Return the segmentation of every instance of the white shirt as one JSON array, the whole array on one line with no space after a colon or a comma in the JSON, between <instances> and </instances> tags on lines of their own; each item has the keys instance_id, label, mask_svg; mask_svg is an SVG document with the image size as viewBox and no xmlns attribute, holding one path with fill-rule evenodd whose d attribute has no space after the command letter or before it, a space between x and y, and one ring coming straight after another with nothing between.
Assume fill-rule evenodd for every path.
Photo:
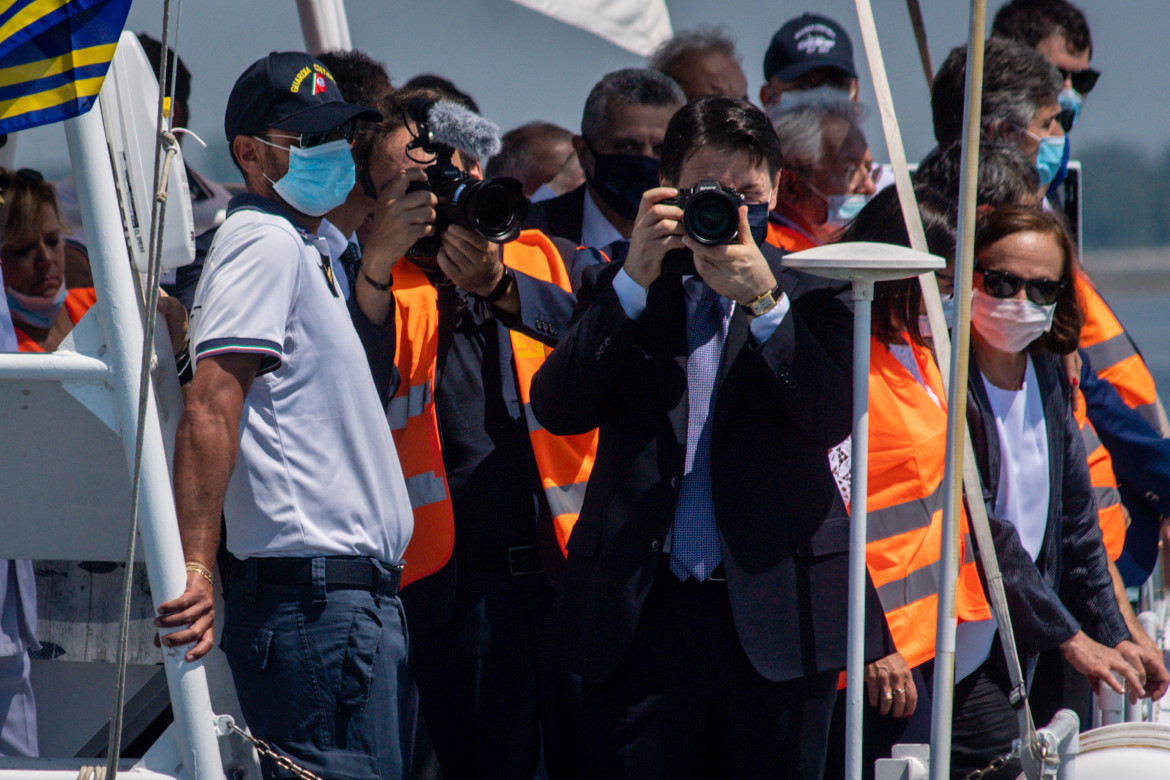
<instances>
[{"instance_id":1,"label":"white shirt","mask_svg":"<svg viewBox=\"0 0 1170 780\"><path fill-rule=\"evenodd\" d=\"M1014 525L1024 548L1035 562L1042 545L1048 518L1050 486L1048 442L1044 411L1032 359L1028 356L1024 381L1021 390L1004 390L983 379L994 416L999 440L1000 462L995 508L996 515ZM956 680L960 679L960 660L967 675L976 668L988 657L996 628L995 620L960 623L956 651Z\"/></svg>"},{"instance_id":2,"label":"white shirt","mask_svg":"<svg viewBox=\"0 0 1170 780\"><path fill-rule=\"evenodd\" d=\"M239 557L271 556L362 555L393 563L401 561L414 524L402 471L360 340L352 326L345 300L330 288L323 267L325 240L299 232L285 217L245 208L231 214L218 231L196 291L190 325L194 361L224 353L250 353L264 356L263 364L246 397L240 421L239 455L224 500L228 550Z\"/></svg>"},{"instance_id":3,"label":"white shirt","mask_svg":"<svg viewBox=\"0 0 1170 780\"><path fill-rule=\"evenodd\" d=\"M326 241L332 270L343 299L348 300L350 292L348 277L340 259L342 254L347 250L350 240L335 226L326 219L322 218L317 234Z\"/></svg>"},{"instance_id":4,"label":"white shirt","mask_svg":"<svg viewBox=\"0 0 1170 780\"><path fill-rule=\"evenodd\" d=\"M581 245L586 247L603 248L617 241L627 240L601 212L594 200L592 195L587 186L584 201L582 225Z\"/></svg>"}]
</instances>

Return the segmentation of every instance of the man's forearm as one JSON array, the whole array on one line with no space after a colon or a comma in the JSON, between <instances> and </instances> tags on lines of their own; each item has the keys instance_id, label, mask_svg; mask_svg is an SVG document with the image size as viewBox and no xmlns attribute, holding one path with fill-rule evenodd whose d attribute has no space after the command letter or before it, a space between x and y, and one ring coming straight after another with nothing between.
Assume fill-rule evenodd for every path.
<instances>
[{"instance_id":1,"label":"man's forearm","mask_svg":"<svg viewBox=\"0 0 1170 780\"><path fill-rule=\"evenodd\" d=\"M181 540L186 560L199 562L209 568L213 567L219 542L220 521L225 493L238 449L238 428L212 412L187 409L180 422L176 438L174 488Z\"/></svg>"}]
</instances>

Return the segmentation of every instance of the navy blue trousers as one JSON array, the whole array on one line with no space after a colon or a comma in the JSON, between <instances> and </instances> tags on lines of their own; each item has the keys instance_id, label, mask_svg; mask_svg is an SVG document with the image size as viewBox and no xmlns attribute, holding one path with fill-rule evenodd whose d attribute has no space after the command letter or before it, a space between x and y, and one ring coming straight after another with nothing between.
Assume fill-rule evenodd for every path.
<instances>
[{"instance_id":1,"label":"navy blue trousers","mask_svg":"<svg viewBox=\"0 0 1170 780\"><path fill-rule=\"evenodd\" d=\"M378 591L326 587L322 578L312 586L271 586L233 580L225 597L224 624L221 646L228 658L241 708L251 733L292 758L294 762L324 778L340 780L396 780L403 777L409 762L409 730L401 718L408 689L407 644L404 615L399 598L382 590L390 582L388 570ZM289 777L270 760L262 758L261 767L265 778Z\"/></svg>"}]
</instances>

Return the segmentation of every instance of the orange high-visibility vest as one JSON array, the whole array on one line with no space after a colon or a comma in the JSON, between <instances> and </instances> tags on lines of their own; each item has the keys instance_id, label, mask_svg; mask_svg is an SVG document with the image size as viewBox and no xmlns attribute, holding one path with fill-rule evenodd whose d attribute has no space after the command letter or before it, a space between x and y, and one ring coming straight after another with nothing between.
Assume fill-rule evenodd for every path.
<instances>
[{"instance_id":1,"label":"orange high-visibility vest","mask_svg":"<svg viewBox=\"0 0 1170 780\"><path fill-rule=\"evenodd\" d=\"M395 321L397 328L396 363L401 375L401 385L386 410L414 514L414 533L404 556L403 586L436 572L450 560L454 544L454 522L434 403L434 382L438 343L438 293L421 270L410 262L399 261L394 270ZM511 329L513 360L533 451L562 552L578 516L596 450L597 432L559 438L549 434L533 416L530 404L531 380L553 348ZM571 292L570 279L556 248L542 232L530 229L503 247L502 261L510 268Z\"/></svg>"},{"instance_id":2,"label":"orange high-visibility vest","mask_svg":"<svg viewBox=\"0 0 1170 780\"><path fill-rule=\"evenodd\" d=\"M78 323L96 302L95 288L76 288L68 291L64 305L74 325ZM45 352L42 347L20 328L19 324L15 324L14 328L18 343L18 352Z\"/></svg>"},{"instance_id":3,"label":"orange high-visibility vest","mask_svg":"<svg viewBox=\"0 0 1170 780\"><path fill-rule=\"evenodd\" d=\"M819 245L804 234L790 227L769 220L766 239L767 243L790 252L796 252L815 247Z\"/></svg>"},{"instance_id":4,"label":"orange high-visibility vest","mask_svg":"<svg viewBox=\"0 0 1170 780\"><path fill-rule=\"evenodd\" d=\"M1170 428L1165 411L1156 391L1154 380L1131 338L1085 274L1081 271L1076 278L1076 289L1086 318L1080 334L1080 346L1088 356L1093 370L1099 378L1109 382L1114 387L1125 404L1139 412L1152 428L1164 437L1170 437Z\"/></svg>"},{"instance_id":5,"label":"orange high-visibility vest","mask_svg":"<svg viewBox=\"0 0 1170 780\"><path fill-rule=\"evenodd\" d=\"M926 347L911 346L921 376L942 403L941 408L882 342L872 338L869 383L869 431L867 568L881 601L895 645L911 668L934 657L943 507L942 501L946 434L946 398L937 366ZM991 618L975 561L965 510L960 519L962 557L957 590L957 616L962 622Z\"/></svg>"},{"instance_id":6,"label":"orange high-visibility vest","mask_svg":"<svg viewBox=\"0 0 1170 780\"><path fill-rule=\"evenodd\" d=\"M1078 425L1084 445L1099 516L1099 524L1110 560L1117 561L1124 547L1127 518L1121 503L1111 457L1099 438L1086 413L1086 403L1082 392L1077 388L1074 416Z\"/></svg>"}]
</instances>

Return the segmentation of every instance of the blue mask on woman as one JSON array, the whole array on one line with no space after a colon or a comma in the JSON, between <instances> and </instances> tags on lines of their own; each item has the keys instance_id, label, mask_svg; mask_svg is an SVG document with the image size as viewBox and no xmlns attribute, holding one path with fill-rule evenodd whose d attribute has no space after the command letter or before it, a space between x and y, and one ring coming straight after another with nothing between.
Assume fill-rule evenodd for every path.
<instances>
[{"instance_id":1,"label":"blue mask on woman","mask_svg":"<svg viewBox=\"0 0 1170 780\"><path fill-rule=\"evenodd\" d=\"M1049 136L1040 139L1037 153L1036 166L1039 175L1041 187L1047 187L1056 177L1060 171L1065 158L1065 145L1067 141L1065 136Z\"/></svg>"},{"instance_id":2,"label":"blue mask on woman","mask_svg":"<svg viewBox=\"0 0 1170 780\"><path fill-rule=\"evenodd\" d=\"M12 318L15 323L42 330L47 330L53 326L66 299L68 291L63 281L57 294L52 297L30 296L19 292L5 285L7 301Z\"/></svg>"},{"instance_id":3,"label":"blue mask on woman","mask_svg":"<svg viewBox=\"0 0 1170 780\"><path fill-rule=\"evenodd\" d=\"M349 143L341 139L304 149L293 146L287 149L290 155L288 172L276 182L265 175L275 191L287 204L300 213L313 217L322 216L345 202L356 181L356 170ZM261 142L276 148L284 148L258 137Z\"/></svg>"}]
</instances>

